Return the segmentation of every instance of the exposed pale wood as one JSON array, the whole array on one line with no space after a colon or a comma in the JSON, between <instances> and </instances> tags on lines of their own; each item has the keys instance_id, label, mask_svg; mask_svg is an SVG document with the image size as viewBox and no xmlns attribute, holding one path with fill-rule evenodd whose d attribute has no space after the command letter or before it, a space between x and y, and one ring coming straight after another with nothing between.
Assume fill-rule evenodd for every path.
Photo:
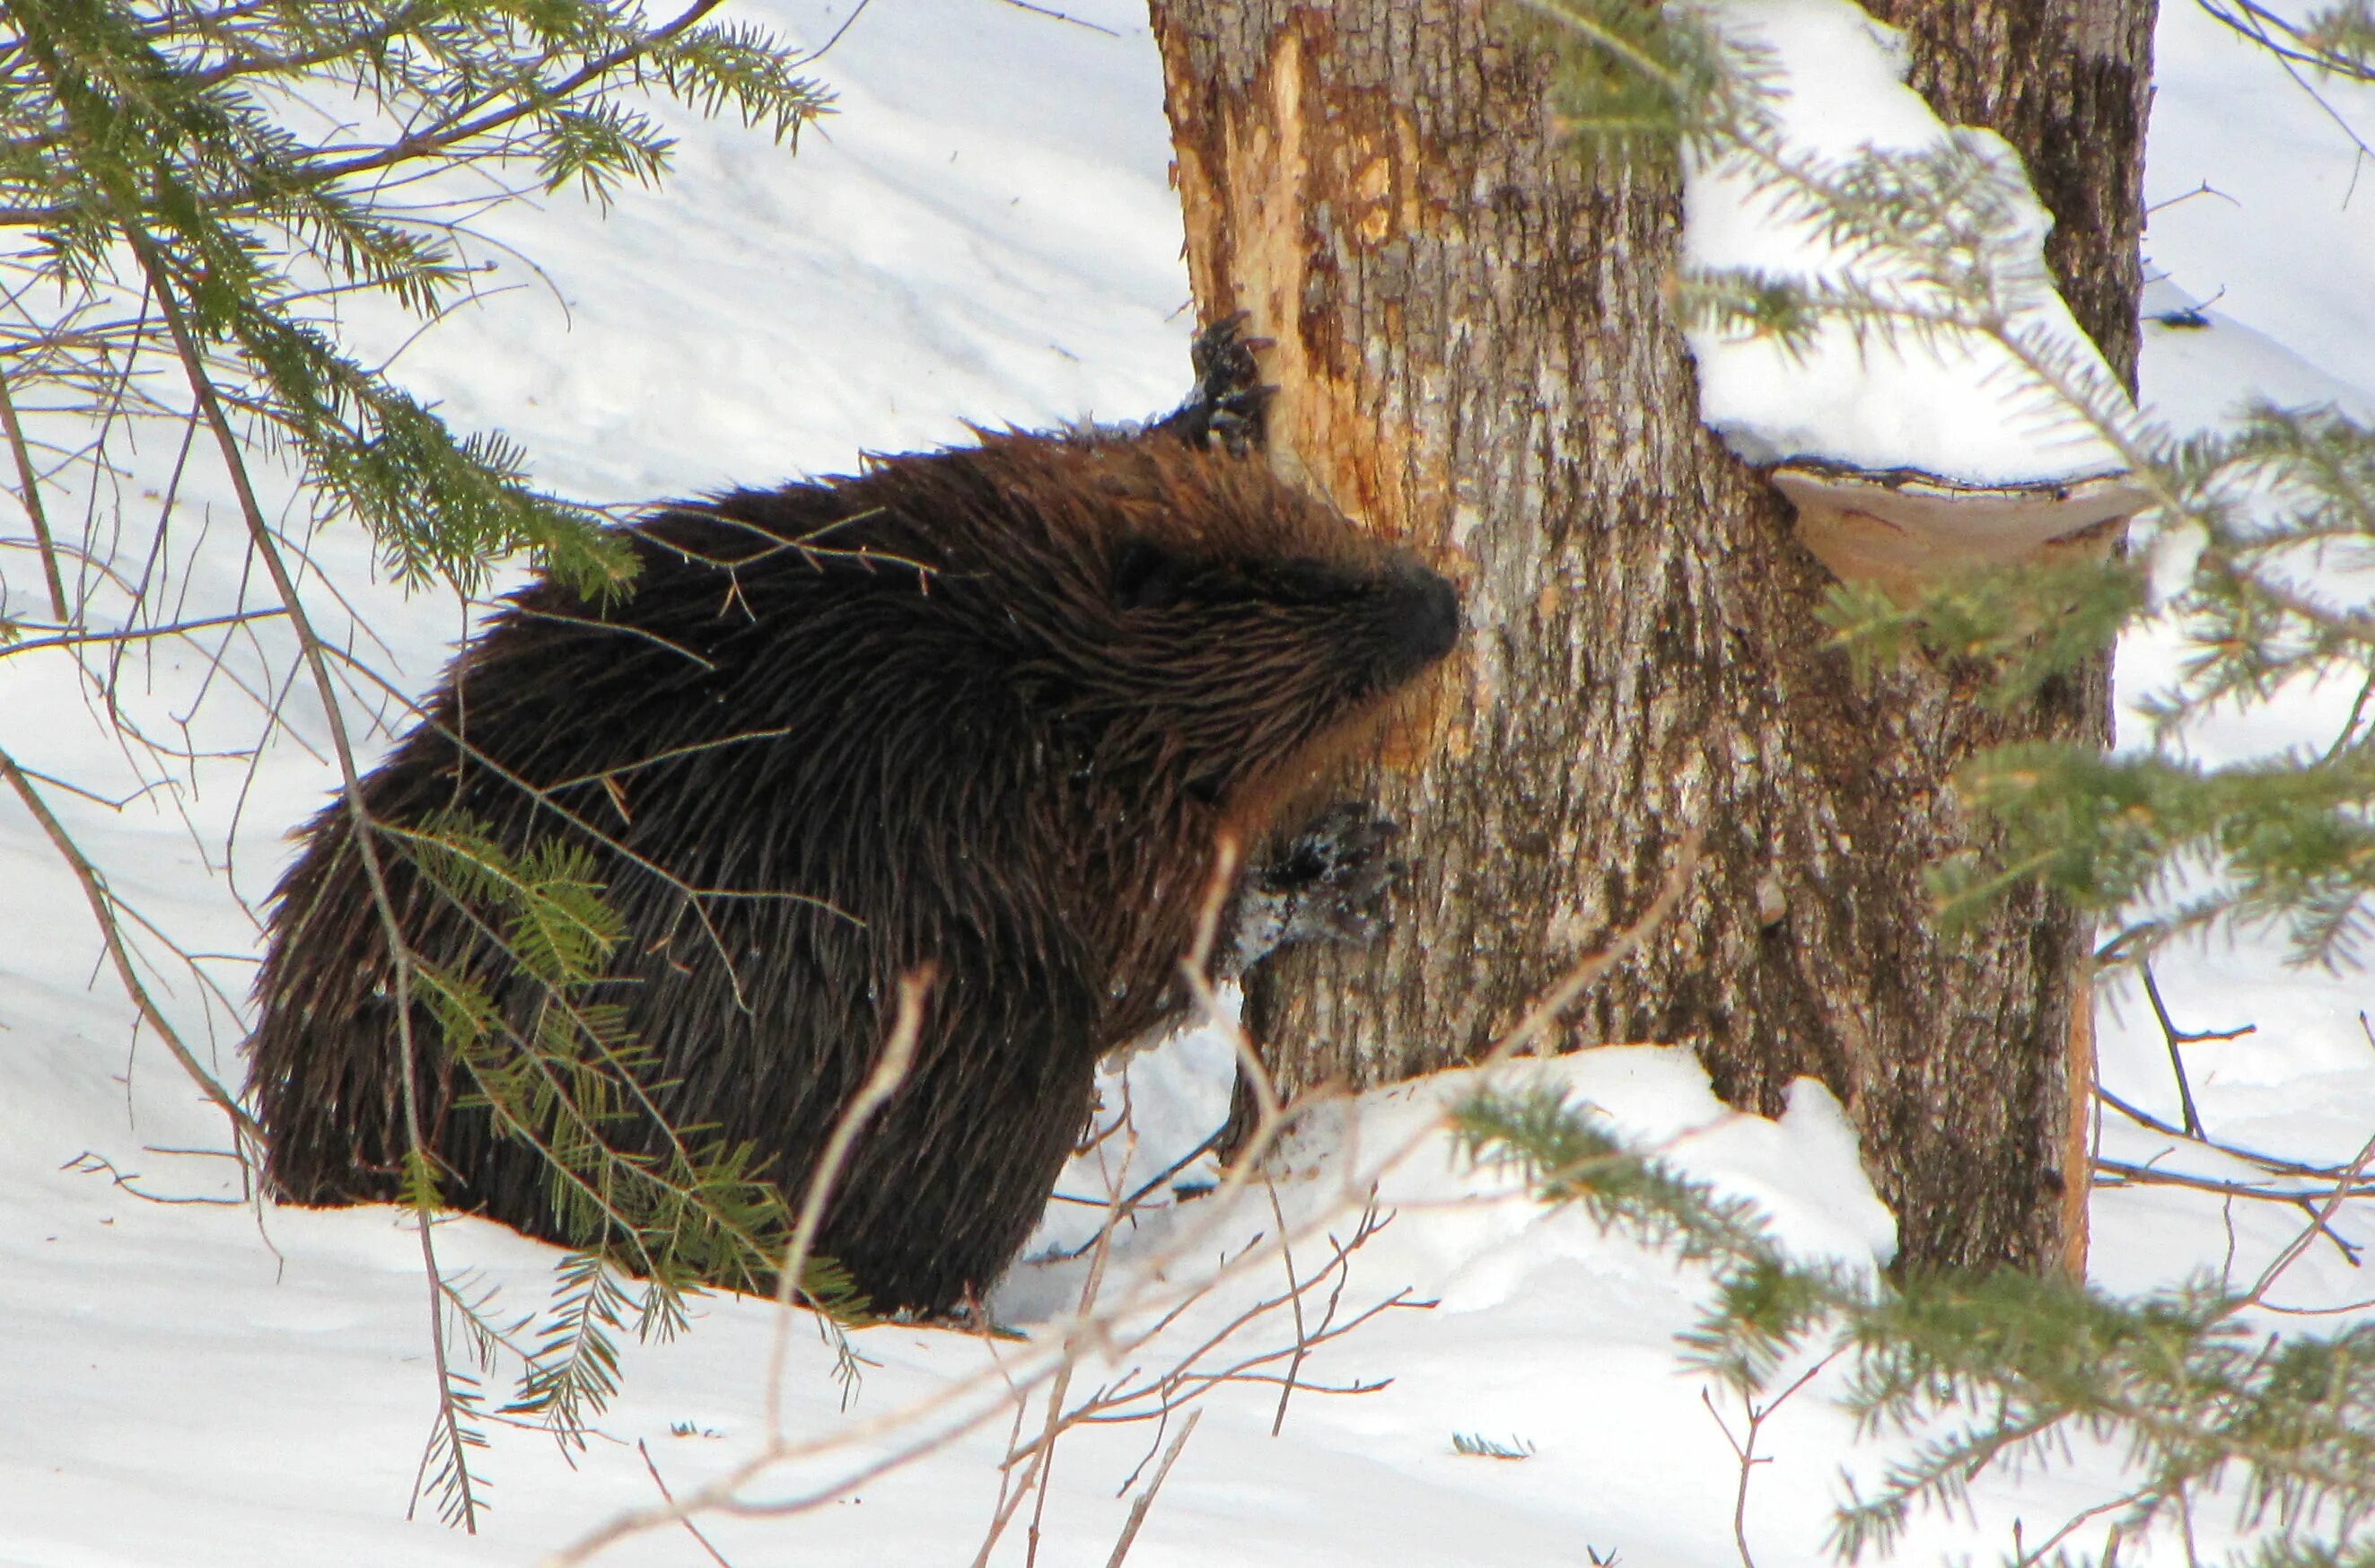
<instances>
[{"instance_id":1,"label":"exposed pale wood","mask_svg":"<svg viewBox=\"0 0 2375 1568\"><path fill-rule=\"evenodd\" d=\"M2063 1241L2060 1264L2063 1271L2076 1279L2085 1278L2090 1232L2088 1197L2091 1192L2094 1151L2094 1083L2097 1056L2095 1036L2095 988L2090 978L2084 977L2073 989L2066 1067L2070 1111L2066 1128L2063 1169L2081 1175L2064 1185L2062 1211Z\"/></svg>"}]
</instances>

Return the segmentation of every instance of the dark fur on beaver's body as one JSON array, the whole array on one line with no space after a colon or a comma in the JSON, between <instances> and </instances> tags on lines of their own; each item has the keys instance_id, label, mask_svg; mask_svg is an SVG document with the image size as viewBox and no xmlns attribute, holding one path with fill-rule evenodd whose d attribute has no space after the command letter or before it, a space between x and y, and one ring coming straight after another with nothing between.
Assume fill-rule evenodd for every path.
<instances>
[{"instance_id":1,"label":"dark fur on beaver's body","mask_svg":"<svg viewBox=\"0 0 2375 1568\"><path fill-rule=\"evenodd\" d=\"M397 824L458 807L514 847L549 834L595 846L609 900L628 926L611 970L668 1117L754 1147L796 1204L832 1126L878 1055L901 976L928 964L934 974L914 1072L865 1133L841 1176L817 1250L845 1263L878 1307L945 1311L992 1282L1024 1240L1088 1112L1096 1059L1164 1020L1223 831L1250 841L1280 801L1451 644L1459 619L1449 586L1275 479L1259 461L1205 451L1178 420L1147 432L989 436L975 449L883 459L860 477L750 492L660 514L632 530L642 575L622 603L598 608L546 582L526 589L466 652L416 727L363 784L372 815ZM277 896L251 1067L273 1188L292 1202L322 1205L392 1197L406 1138L391 964L341 806L318 816ZM423 1009L415 1012L423 1114L454 1204L562 1241L538 1151L492 1132ZM429 961L492 977L504 973L491 940L380 840L411 947ZM800 895L706 898L715 940L679 890L638 860L691 888ZM494 992L514 1030L527 1030L533 987L519 980Z\"/></svg>"}]
</instances>

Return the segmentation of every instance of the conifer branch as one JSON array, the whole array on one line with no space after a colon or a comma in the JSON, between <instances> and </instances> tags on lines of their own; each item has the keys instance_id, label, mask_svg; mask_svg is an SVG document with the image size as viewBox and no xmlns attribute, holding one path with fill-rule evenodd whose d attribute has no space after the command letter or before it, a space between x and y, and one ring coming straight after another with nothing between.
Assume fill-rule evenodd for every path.
<instances>
[{"instance_id":1,"label":"conifer branch","mask_svg":"<svg viewBox=\"0 0 2375 1568\"><path fill-rule=\"evenodd\" d=\"M0 30L0 222L41 224L45 246L0 264L0 412L55 611L56 633L15 641L11 656L137 646L156 638L285 620L296 651L286 682L306 681L322 703L344 799L346 841L362 873L390 966L402 1102L400 1191L418 1220L440 1402L419 1476L454 1522L474 1527L486 1500L474 1463L489 1421L534 1418L570 1442L611 1393L617 1331L675 1332L695 1274L764 1279L789 1216L748 1149L724 1148L661 1114L655 1065L588 989L602 979L619 934L585 848L472 842L463 823L393 826L371 819L349 740L356 692L340 692L338 666L368 668L325 639L301 590L347 596L270 524L253 465L280 462L316 521L360 520L397 578L477 587L494 555L529 548L555 577L596 599L624 587L633 554L599 514L533 490L522 451L496 435L463 436L336 341L331 314L349 293L375 292L424 317L475 282L461 259L467 203L400 187L437 169L521 159L601 198L616 180L656 178L667 166L668 138L618 91L649 81L707 114L728 112L788 141L830 101L793 53L759 28L715 25L705 0L653 27L625 0L563 0L526 10L406 3L361 11L242 4L145 11L113 1L21 0ZM272 607L142 627L166 523L138 572L120 572L99 546L70 552L52 536L34 454L50 431L86 419L97 434L63 446L58 492L120 483L108 439L126 419L182 422L184 454L202 430L230 478L251 564L269 584ZM439 1026L492 1122L544 1153L559 1203L587 1225L589 1251L563 1267L540 1326L525 1340L498 1327L440 1271L433 1230L440 1185L418 1030ZM438 882L428 860L455 886L435 889L540 996L516 1014L496 1008L476 977L423 967L396 923L396 889ZM249 1142L254 1123L202 1073L140 985L102 873L59 834L136 1004ZM281 122L308 86L330 82L403 131L335 148ZM70 553L96 591L131 601L122 631L83 630L59 568ZM458 1354L520 1356L524 1381L510 1403L492 1407ZM282 677L234 669L217 650L206 679L229 681L278 726ZM125 740L195 772L212 754L147 737L116 703L112 666L101 690ZM800 1287L830 1309L851 1307L847 1278L818 1259ZM707 897L655 869L710 925ZM10 784L41 814L31 778L9 762ZM615 1275L619 1259L648 1275L638 1293ZM621 1117L648 1124L648 1145L622 1136Z\"/></svg>"}]
</instances>

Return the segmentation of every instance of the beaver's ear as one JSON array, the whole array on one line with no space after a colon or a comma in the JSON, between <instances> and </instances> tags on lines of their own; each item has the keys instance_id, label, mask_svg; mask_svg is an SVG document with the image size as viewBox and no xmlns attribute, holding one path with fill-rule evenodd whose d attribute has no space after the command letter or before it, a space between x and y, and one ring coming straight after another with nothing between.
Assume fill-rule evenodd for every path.
<instances>
[{"instance_id":1,"label":"beaver's ear","mask_svg":"<svg viewBox=\"0 0 2375 1568\"><path fill-rule=\"evenodd\" d=\"M1110 586L1115 605L1124 610L1161 609L1180 603L1195 572L1194 564L1172 551L1141 536L1124 540L1115 554Z\"/></svg>"}]
</instances>

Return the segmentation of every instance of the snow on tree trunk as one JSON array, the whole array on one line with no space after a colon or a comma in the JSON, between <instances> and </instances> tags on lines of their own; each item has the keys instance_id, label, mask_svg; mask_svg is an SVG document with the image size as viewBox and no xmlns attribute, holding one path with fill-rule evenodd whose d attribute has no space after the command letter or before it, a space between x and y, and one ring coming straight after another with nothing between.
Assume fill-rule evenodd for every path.
<instances>
[{"instance_id":1,"label":"snow on tree trunk","mask_svg":"<svg viewBox=\"0 0 2375 1568\"><path fill-rule=\"evenodd\" d=\"M2143 158L2156 0L1864 0L1873 17L1907 31L1911 53L1910 82L1946 123L1984 125L2000 133L2023 155L2034 189L2056 221L2047 243L2047 263L2062 295L2108 361L2133 387L2140 336L2137 305L2142 285Z\"/></svg>"},{"instance_id":2,"label":"snow on tree trunk","mask_svg":"<svg viewBox=\"0 0 2375 1568\"><path fill-rule=\"evenodd\" d=\"M1942 855L1989 841L1948 781L1974 750L2010 739L2106 735L2100 675L2065 683L2009 719L1981 710L1982 670L1914 664L1870 681L1853 676L1813 617L1830 578L1787 534L1787 505L1697 422L1693 366L1660 298L1681 229L1676 184L1563 152L1547 119L1543 63L1489 9L1444 0L1349 0L1321 8L1266 0L1154 0L1193 282L1206 318L1242 309L1271 338L1272 460L1364 524L1429 552L1464 583L1470 636L1429 719L1405 726L1379 771L1378 796L1408 827L1396 928L1372 949L1292 954L1251 995L1247 1015L1283 1090L1387 1082L1471 1058L1654 896L1689 825L1704 824L1707 850L1682 909L1572 1012L1559 1048L1645 1039L1693 1045L1729 1102L1774 1114L1792 1077L1817 1076L1846 1103L1910 1266L2074 1263L2083 1255L2086 927L2060 901L2019 890L1979 929L1949 938L1934 927L1921 873ZM2100 110L2056 115L2054 90L2009 91L2017 72L2072 69L2034 59L1959 65L1947 114L1994 125L2025 152L2083 126L2103 168L2088 246L2057 236L2056 265L2112 271L2073 292L2080 318L2125 374L2133 366L2136 166L2148 0L2090 0L2085 38L2126 51L2087 55L2086 83L2127 82L2124 142ZM2030 25L1957 36L2041 39L2062 0L1976 8ZM2072 186L2040 191L2067 223ZM1916 35L1922 59L1958 42Z\"/></svg>"}]
</instances>

